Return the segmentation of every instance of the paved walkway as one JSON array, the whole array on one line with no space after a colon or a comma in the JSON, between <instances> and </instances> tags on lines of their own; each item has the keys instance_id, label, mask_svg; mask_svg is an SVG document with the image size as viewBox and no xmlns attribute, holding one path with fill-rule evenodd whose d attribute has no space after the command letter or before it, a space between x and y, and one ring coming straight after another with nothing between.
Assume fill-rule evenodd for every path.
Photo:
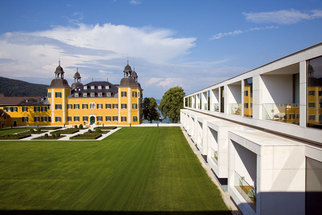
<instances>
[{"instance_id":1,"label":"paved walkway","mask_svg":"<svg viewBox=\"0 0 322 215\"><path fill-rule=\"evenodd\" d=\"M183 133L193 152L195 153L199 160L202 166L206 171L207 175L209 176L213 183L217 185L218 188L221 193L223 199L226 205L231 211L233 215L242 215L238 210L238 209L234 203L231 199L229 194L222 189L217 179L212 171L210 166L206 162L202 156L200 152L195 146L195 142L194 144L191 139L183 127L181 125L181 129Z\"/></svg>"},{"instance_id":2,"label":"paved walkway","mask_svg":"<svg viewBox=\"0 0 322 215\"><path fill-rule=\"evenodd\" d=\"M79 134L83 134L87 132L89 131L87 130L93 130L93 132L96 127L100 127L102 130L105 127L94 125L88 128L82 129L79 130L79 131L72 134L61 134L63 137L59 139L33 139L42 136L43 136L46 134L50 135L51 132L57 131L61 131L72 127L67 127L59 129L53 130L49 130L43 133L39 134L31 134L31 136L19 140L24 141L45 141L43 140L50 141L89 141L89 139L83 139L85 140L79 139L74 139L76 140L70 139L70 138ZM120 127L117 128L112 130L105 134L102 134L102 136L96 139L90 139L90 141L100 141L112 134L121 129ZM12 141L16 141L18 140L14 140Z\"/></svg>"},{"instance_id":3,"label":"paved walkway","mask_svg":"<svg viewBox=\"0 0 322 215\"><path fill-rule=\"evenodd\" d=\"M72 126L67 126L59 129L51 130L46 130L45 128L42 130L46 131L46 132L39 134L31 134L31 136L19 140L24 141L45 141L43 140L50 141L88 141L88 139L83 139L85 140L79 139L74 139L76 140L70 139L70 138L79 134L83 134L87 132L89 129L93 130L97 127L99 127L104 130L104 126L103 128L102 125L91 125L91 126L81 129L77 132L72 134L60 134L64 137L62 137L58 139L34 139L43 136L46 134L50 135L51 132L56 131L61 131L65 129L72 128ZM133 128L134 127L180 127L181 124L177 123L141 123L143 124L136 125L132 125ZM90 141L100 141L117 131L123 127L131 127L131 126L125 125L127 126L117 125L109 125L105 127L109 127L114 126L118 128L114 129L107 133L96 139L90 139ZM3 140L6 141L18 141L16 140Z\"/></svg>"},{"instance_id":4,"label":"paved walkway","mask_svg":"<svg viewBox=\"0 0 322 215\"><path fill-rule=\"evenodd\" d=\"M31 136L21 139L20 140L24 141L31 140L38 137L42 136L46 134L50 135L50 131L51 132L56 130L50 130L43 133L39 134L31 134ZM16 139L15 141L17 141Z\"/></svg>"}]
</instances>

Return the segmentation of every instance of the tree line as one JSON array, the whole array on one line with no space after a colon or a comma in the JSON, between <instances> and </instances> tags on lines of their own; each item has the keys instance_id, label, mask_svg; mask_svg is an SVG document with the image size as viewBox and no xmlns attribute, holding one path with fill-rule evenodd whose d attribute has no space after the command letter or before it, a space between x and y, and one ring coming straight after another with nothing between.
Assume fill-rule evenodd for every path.
<instances>
[{"instance_id":1,"label":"tree line","mask_svg":"<svg viewBox=\"0 0 322 215\"><path fill-rule=\"evenodd\" d=\"M170 118L171 122L176 123L180 120L180 111L183 107L183 99L185 95L184 91L181 86L180 88L179 86L168 89L164 94L159 105L157 103L154 97L148 97L144 98L143 103L143 118L148 121L152 123L152 121L162 121L162 119L159 112L160 111L163 118L163 119L168 118Z\"/></svg>"}]
</instances>

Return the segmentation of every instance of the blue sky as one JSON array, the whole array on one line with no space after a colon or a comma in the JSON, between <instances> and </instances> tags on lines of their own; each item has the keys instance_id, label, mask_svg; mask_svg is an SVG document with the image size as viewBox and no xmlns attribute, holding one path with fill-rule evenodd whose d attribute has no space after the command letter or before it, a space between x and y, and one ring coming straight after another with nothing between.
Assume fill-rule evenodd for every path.
<instances>
[{"instance_id":1,"label":"blue sky","mask_svg":"<svg viewBox=\"0 0 322 215\"><path fill-rule=\"evenodd\" d=\"M26 1L2 0L0 11L0 76L18 79L36 83L49 84L53 77L59 58L65 71L65 76L71 85L77 66L84 82L107 80L117 85L122 77L127 57L139 76L139 80L144 90L144 96L160 98L169 87L182 86L188 94L277 59L320 42L322 37L322 0L251 1L229 0L129 0L56 1L32 0Z\"/></svg>"}]
</instances>

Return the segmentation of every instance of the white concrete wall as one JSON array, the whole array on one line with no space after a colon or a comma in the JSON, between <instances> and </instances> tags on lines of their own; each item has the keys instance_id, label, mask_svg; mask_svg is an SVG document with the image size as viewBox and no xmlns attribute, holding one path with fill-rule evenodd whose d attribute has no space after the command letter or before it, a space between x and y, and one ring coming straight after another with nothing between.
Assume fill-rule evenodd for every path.
<instances>
[{"instance_id":1,"label":"white concrete wall","mask_svg":"<svg viewBox=\"0 0 322 215\"><path fill-rule=\"evenodd\" d=\"M285 104L289 104L293 103L292 101L293 97L292 76L290 75L264 75L266 76L262 76L262 81L263 85L262 92L261 98L262 96L262 103L266 103Z\"/></svg>"},{"instance_id":2,"label":"white concrete wall","mask_svg":"<svg viewBox=\"0 0 322 215\"><path fill-rule=\"evenodd\" d=\"M196 142L198 147L202 152L203 148L203 144L202 146L203 138L203 120L199 118L197 118L196 128L197 130L197 135Z\"/></svg>"},{"instance_id":3,"label":"white concrete wall","mask_svg":"<svg viewBox=\"0 0 322 215\"><path fill-rule=\"evenodd\" d=\"M257 169L260 171L258 191L260 197L260 208L261 214L305 214L305 155L304 157L305 150L304 146L296 145L292 146L266 146L261 149L260 165Z\"/></svg>"},{"instance_id":4,"label":"white concrete wall","mask_svg":"<svg viewBox=\"0 0 322 215\"><path fill-rule=\"evenodd\" d=\"M208 101L207 103L207 92L208 91L202 93L202 110L206 110L208 109L204 106L207 105Z\"/></svg>"},{"instance_id":5,"label":"white concrete wall","mask_svg":"<svg viewBox=\"0 0 322 215\"><path fill-rule=\"evenodd\" d=\"M228 191L232 198L237 204L244 214L305 214L305 186L306 181L305 176L306 170L305 163L306 157L322 162L322 148L305 143L251 128L233 123L190 110L181 110L182 119L183 126L193 133L192 138L196 139L197 137L203 140L200 144L203 147L201 153L207 155L209 165L212 167L218 178L228 177ZM256 205L256 213L235 188L235 171L240 175L245 177L245 180L251 185L256 185L257 192ZM218 160L217 164L211 161L214 149L218 149ZM212 133L217 133L217 141ZM226 146L226 157L223 152L225 151Z\"/></svg>"},{"instance_id":6,"label":"white concrete wall","mask_svg":"<svg viewBox=\"0 0 322 215\"><path fill-rule=\"evenodd\" d=\"M232 142L235 151L234 154L235 158L234 163L234 168L233 170L238 173L242 178L243 176L245 180L249 185L254 186L256 185L256 177L257 171L256 173L257 165L257 155L240 145L236 142Z\"/></svg>"},{"instance_id":7,"label":"white concrete wall","mask_svg":"<svg viewBox=\"0 0 322 215\"><path fill-rule=\"evenodd\" d=\"M305 144L274 135L265 132L248 129L244 131L236 131L234 130L229 132L230 143L229 148L229 191L235 201L242 205L245 203L234 187L234 171L242 171L242 174L246 174L245 180L253 180L254 162L250 161L255 159L257 162L255 179L257 192L256 205L256 214L305 214ZM244 213L248 213L251 208L244 206ZM248 177L246 173L250 173ZM247 148L248 152L244 149Z\"/></svg>"},{"instance_id":8,"label":"white concrete wall","mask_svg":"<svg viewBox=\"0 0 322 215\"><path fill-rule=\"evenodd\" d=\"M227 178L228 176L228 131L231 129L239 129L240 126L236 124L228 122L224 120L218 119L208 119L207 123L208 131L207 135L208 137L208 160L211 161L211 159L213 159L214 154L212 154L214 148L217 152L218 159L216 164L214 160L214 162L209 162L209 163L216 174L218 178Z\"/></svg>"},{"instance_id":9,"label":"white concrete wall","mask_svg":"<svg viewBox=\"0 0 322 215\"><path fill-rule=\"evenodd\" d=\"M224 113L214 112L213 110L205 112L202 110L198 110L201 112L207 113L216 117L219 117L238 122L252 125L259 128L281 133L298 138L317 143L322 145L322 132L318 129L306 127L306 61L310 59L318 57L322 55L322 42L312 47L308 48L255 69L214 85L187 96L199 96L199 93L203 93L209 90L213 91L218 91L218 98L220 98L220 87L225 87L225 98ZM300 74L300 125L296 125L292 124L263 119L263 103L288 104L293 103L292 75L290 75L295 72ZM248 118L231 114L229 113L227 104L231 102L230 98L235 98L231 92L232 87L236 82L240 82L248 78L253 78L253 118ZM285 75L285 73L290 73L289 75ZM192 110L198 108L191 108Z\"/></svg>"},{"instance_id":10,"label":"white concrete wall","mask_svg":"<svg viewBox=\"0 0 322 215\"><path fill-rule=\"evenodd\" d=\"M238 103L238 104L242 103L241 98L241 85L228 85L228 96L227 100L229 104L232 103Z\"/></svg>"}]
</instances>

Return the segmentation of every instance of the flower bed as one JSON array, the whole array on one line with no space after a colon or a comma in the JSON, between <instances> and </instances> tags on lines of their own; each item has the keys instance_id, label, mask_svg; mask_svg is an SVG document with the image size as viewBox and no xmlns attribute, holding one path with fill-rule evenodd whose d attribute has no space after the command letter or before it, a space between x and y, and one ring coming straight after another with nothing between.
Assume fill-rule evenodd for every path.
<instances>
[{"instance_id":1,"label":"flower bed","mask_svg":"<svg viewBox=\"0 0 322 215\"><path fill-rule=\"evenodd\" d=\"M79 129L75 128L70 128L66 129L57 131L51 132L51 134L57 133L64 134L71 134L75 133L79 131Z\"/></svg>"},{"instance_id":2,"label":"flower bed","mask_svg":"<svg viewBox=\"0 0 322 215\"><path fill-rule=\"evenodd\" d=\"M56 126L54 127L40 127L42 131L43 130L56 130L61 128L63 127Z\"/></svg>"},{"instance_id":3,"label":"flower bed","mask_svg":"<svg viewBox=\"0 0 322 215\"><path fill-rule=\"evenodd\" d=\"M66 135L45 135L35 138L32 139L36 140L42 139L49 140L54 140L59 139L65 136Z\"/></svg>"},{"instance_id":4,"label":"flower bed","mask_svg":"<svg viewBox=\"0 0 322 215\"><path fill-rule=\"evenodd\" d=\"M87 132L83 134L79 134L75 136L69 138L72 139L96 139L102 136L102 133L98 132Z\"/></svg>"}]
</instances>

